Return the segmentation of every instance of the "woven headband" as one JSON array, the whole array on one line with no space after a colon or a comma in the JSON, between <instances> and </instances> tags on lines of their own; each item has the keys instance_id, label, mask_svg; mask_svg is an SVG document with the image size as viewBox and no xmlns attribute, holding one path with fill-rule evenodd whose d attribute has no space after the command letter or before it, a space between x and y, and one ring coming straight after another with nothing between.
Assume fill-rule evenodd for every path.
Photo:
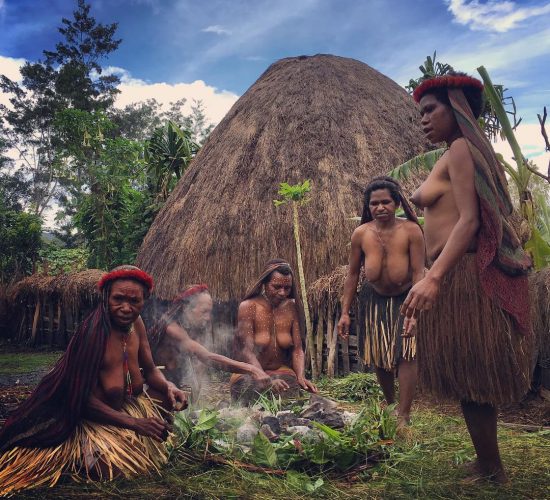
<instances>
[{"instance_id":1,"label":"woven headband","mask_svg":"<svg viewBox=\"0 0 550 500\"><path fill-rule=\"evenodd\" d=\"M123 279L132 279L138 281L142 284L146 286L149 292L151 292L153 288L153 280L151 276L145 272L141 270L136 268L137 269L121 269L112 271L102 276L100 280L97 285L99 290L102 291L106 284L112 281Z\"/></svg>"},{"instance_id":2,"label":"woven headband","mask_svg":"<svg viewBox=\"0 0 550 500\"><path fill-rule=\"evenodd\" d=\"M481 91L483 90L483 83L475 78L468 76L458 76L449 75L445 76L437 77L426 80L417 87L413 92L413 98L418 103L422 97L428 90L436 88L453 88L474 87Z\"/></svg>"},{"instance_id":3,"label":"woven headband","mask_svg":"<svg viewBox=\"0 0 550 500\"><path fill-rule=\"evenodd\" d=\"M193 295L203 292L208 291L208 288L206 284L198 284L190 287L177 296L173 301L175 303L182 301L187 298Z\"/></svg>"}]
</instances>

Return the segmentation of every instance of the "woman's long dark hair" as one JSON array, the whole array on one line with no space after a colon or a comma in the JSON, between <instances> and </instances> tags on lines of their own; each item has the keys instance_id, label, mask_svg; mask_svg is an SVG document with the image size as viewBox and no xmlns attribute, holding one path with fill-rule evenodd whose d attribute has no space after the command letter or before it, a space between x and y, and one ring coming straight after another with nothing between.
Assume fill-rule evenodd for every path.
<instances>
[{"instance_id":1,"label":"woman's long dark hair","mask_svg":"<svg viewBox=\"0 0 550 500\"><path fill-rule=\"evenodd\" d=\"M367 186L365 190L364 197L363 214L362 212L361 224L372 221L373 219L369 206L372 192L383 189L387 189L396 205L401 206L405 213L407 219L418 224L418 219L409 203L403 194L401 187L397 181L391 177L387 176L380 176L374 178Z\"/></svg>"}]
</instances>

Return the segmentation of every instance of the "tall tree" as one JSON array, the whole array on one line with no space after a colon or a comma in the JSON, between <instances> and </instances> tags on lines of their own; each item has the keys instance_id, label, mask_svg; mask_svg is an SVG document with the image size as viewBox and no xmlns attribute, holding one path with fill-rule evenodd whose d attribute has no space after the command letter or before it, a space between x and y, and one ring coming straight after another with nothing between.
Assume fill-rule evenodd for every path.
<instances>
[{"instance_id":1,"label":"tall tree","mask_svg":"<svg viewBox=\"0 0 550 500\"><path fill-rule=\"evenodd\" d=\"M44 51L44 59L34 63L27 62L21 69L21 83L12 81L4 75L0 75L0 89L10 95L10 106L0 106L0 126L11 147L18 151L21 163L21 169L31 184L30 206L35 214L41 215L50 202L61 194L63 177L59 171L62 167L56 154L56 141L53 124L56 114L67 107L77 108L91 111L105 109L112 105L119 79L115 76L102 76L100 61L117 48L121 41L113 38L118 24L100 25L90 15L90 5L80 0L71 20L63 18L59 31L63 37L54 51Z\"/></svg>"}]
</instances>

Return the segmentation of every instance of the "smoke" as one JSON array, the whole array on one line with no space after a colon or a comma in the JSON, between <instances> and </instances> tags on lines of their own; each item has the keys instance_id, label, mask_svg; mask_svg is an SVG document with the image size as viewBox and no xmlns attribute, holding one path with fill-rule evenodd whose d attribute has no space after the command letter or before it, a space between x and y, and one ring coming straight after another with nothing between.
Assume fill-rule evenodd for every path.
<instances>
[{"instance_id":1,"label":"smoke","mask_svg":"<svg viewBox=\"0 0 550 500\"><path fill-rule=\"evenodd\" d=\"M160 367L166 378L181 388L191 393L191 403L196 408L211 405L214 395L208 390L214 379L218 386L220 379L229 386L229 373L204 364L194 356L184 350L180 343L166 335L162 335L159 342L150 338L151 348L155 364ZM185 314L177 319L177 323L184 328L190 337L211 352L228 357L232 357L233 346L236 328L230 320L234 318L234 312L224 304L214 304L209 320L205 321L204 314L199 311L193 314L195 304L192 300L185 309ZM161 321L172 304L168 302L152 298L147 303L142 314L148 332L151 332L156 324Z\"/></svg>"}]
</instances>

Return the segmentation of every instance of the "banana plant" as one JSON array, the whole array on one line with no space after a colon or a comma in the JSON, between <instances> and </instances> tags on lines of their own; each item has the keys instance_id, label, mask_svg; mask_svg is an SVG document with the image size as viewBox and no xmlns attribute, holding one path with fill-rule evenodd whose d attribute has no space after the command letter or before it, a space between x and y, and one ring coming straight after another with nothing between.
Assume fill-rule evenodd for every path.
<instances>
[{"instance_id":1,"label":"banana plant","mask_svg":"<svg viewBox=\"0 0 550 500\"><path fill-rule=\"evenodd\" d=\"M307 352L311 361L312 379L317 379L319 375L315 345L309 309L301 249L298 207L302 206L310 201L308 195L311 190L311 185L310 180L306 180L301 183L291 185L285 182L281 183L278 193L283 199L273 200L276 207L290 203L292 208L294 237L296 246L298 269L300 288L304 310L306 326Z\"/></svg>"},{"instance_id":2,"label":"banana plant","mask_svg":"<svg viewBox=\"0 0 550 500\"><path fill-rule=\"evenodd\" d=\"M423 172L430 172L446 150L448 148L439 148L416 156L404 163L396 167L388 173L389 176L401 181L409 179L413 175Z\"/></svg>"},{"instance_id":3,"label":"banana plant","mask_svg":"<svg viewBox=\"0 0 550 500\"><path fill-rule=\"evenodd\" d=\"M490 101L493 111L498 118L504 135L512 150L516 164L515 168L509 164L501 157L499 159L502 163L506 172L512 180L518 192L520 207L520 213L529 225L531 232L531 239L525 243L525 248L532 256L535 269L537 270L550 264L550 245L542 237L536 225L535 205L529 187L532 172L528 169L527 162L518 143L500 97L494 87L487 71L484 67L480 66L477 70L484 82L486 98Z\"/></svg>"}]
</instances>

